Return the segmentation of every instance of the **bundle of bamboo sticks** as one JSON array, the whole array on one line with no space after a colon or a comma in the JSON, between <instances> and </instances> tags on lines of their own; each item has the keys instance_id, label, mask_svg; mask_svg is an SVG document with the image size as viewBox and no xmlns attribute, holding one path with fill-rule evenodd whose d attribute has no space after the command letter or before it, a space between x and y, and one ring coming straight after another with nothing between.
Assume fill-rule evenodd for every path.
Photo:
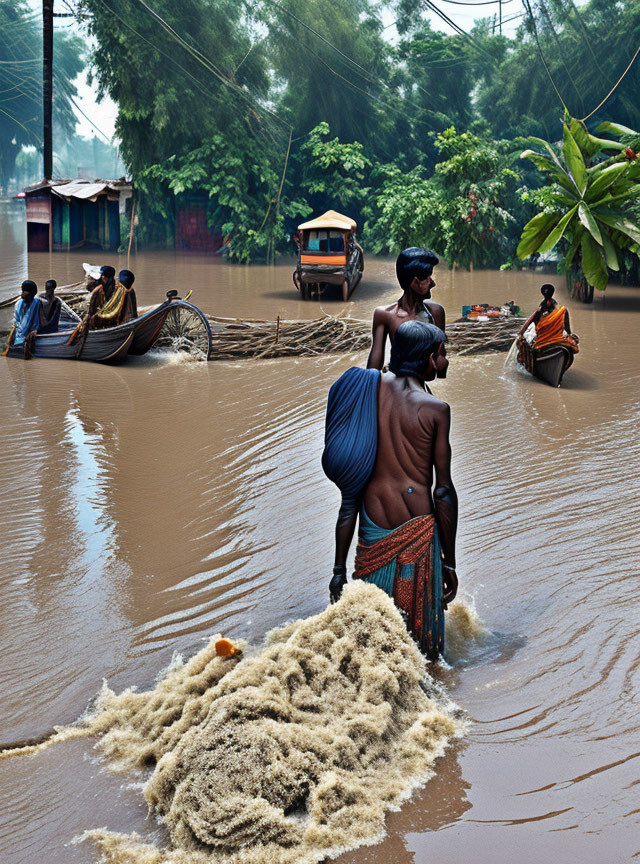
<instances>
[{"instance_id":1,"label":"bundle of bamboo sticks","mask_svg":"<svg viewBox=\"0 0 640 864\"><path fill-rule=\"evenodd\" d=\"M231 319L207 315L212 331L212 351L209 359L257 358L261 359L288 356L315 356L320 354L361 352L369 349L371 342L371 326L369 322L347 317L326 315L322 318L310 320L287 320L279 318L275 321ZM455 322L447 326L447 351L462 355L508 351L524 320L520 318L506 318L483 322Z\"/></svg>"}]
</instances>

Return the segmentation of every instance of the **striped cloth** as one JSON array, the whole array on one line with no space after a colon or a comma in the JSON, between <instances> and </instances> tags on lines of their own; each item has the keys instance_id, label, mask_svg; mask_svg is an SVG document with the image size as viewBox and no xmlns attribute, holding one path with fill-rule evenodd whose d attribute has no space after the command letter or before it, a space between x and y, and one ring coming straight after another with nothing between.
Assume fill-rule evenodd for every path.
<instances>
[{"instance_id":1,"label":"striped cloth","mask_svg":"<svg viewBox=\"0 0 640 864\"><path fill-rule=\"evenodd\" d=\"M359 537L356 555L354 578L359 578L376 585L393 598L397 606L404 614L408 628L421 649L433 661L444 651L444 617L441 549L434 515L417 516L395 529L382 529L370 520L363 507L360 512Z\"/></svg>"}]
</instances>

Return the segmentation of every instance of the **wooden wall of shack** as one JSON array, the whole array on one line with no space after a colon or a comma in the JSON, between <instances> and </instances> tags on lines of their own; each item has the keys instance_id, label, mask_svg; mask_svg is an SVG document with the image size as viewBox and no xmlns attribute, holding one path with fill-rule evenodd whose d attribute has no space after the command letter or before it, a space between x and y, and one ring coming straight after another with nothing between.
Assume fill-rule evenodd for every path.
<instances>
[{"instance_id":1,"label":"wooden wall of shack","mask_svg":"<svg viewBox=\"0 0 640 864\"><path fill-rule=\"evenodd\" d=\"M84 246L115 252L120 244L120 201L106 194L99 195L95 201L73 198L62 198L46 187L38 189L25 191L28 252L49 251L66 251ZM123 201L130 213L131 197Z\"/></svg>"}]
</instances>

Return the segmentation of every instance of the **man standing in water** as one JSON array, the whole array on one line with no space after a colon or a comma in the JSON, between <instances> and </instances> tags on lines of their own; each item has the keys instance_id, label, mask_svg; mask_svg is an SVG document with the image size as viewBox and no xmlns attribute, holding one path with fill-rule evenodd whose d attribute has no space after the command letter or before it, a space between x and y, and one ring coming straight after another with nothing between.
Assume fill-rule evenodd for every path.
<instances>
[{"instance_id":1,"label":"man standing in water","mask_svg":"<svg viewBox=\"0 0 640 864\"><path fill-rule=\"evenodd\" d=\"M458 510L457 497L451 476L450 408L427 391L426 382L435 378L438 359L448 362L440 356L445 336L437 326L413 320L402 323L395 332L389 371L381 374L376 370L349 369L331 388L328 401L323 469L343 493L337 524L335 564L330 585L331 601L338 599L346 582L346 561L359 510L359 535L354 576L373 583L389 594L406 617L408 628L424 652L433 660L444 650L444 609L457 593L455 550Z\"/></svg>"},{"instance_id":2,"label":"man standing in water","mask_svg":"<svg viewBox=\"0 0 640 864\"><path fill-rule=\"evenodd\" d=\"M419 320L434 324L445 332L445 310L441 305L431 300L431 290L436 284L432 277L433 269L440 261L433 251L420 247L410 247L399 254L396 263L396 274L403 292L402 297L395 303L385 307L378 307L374 312L372 332L372 344L366 368L383 369L387 335L392 343L397 329L404 322L410 320ZM437 368L437 377L445 378L447 365L443 347Z\"/></svg>"}]
</instances>

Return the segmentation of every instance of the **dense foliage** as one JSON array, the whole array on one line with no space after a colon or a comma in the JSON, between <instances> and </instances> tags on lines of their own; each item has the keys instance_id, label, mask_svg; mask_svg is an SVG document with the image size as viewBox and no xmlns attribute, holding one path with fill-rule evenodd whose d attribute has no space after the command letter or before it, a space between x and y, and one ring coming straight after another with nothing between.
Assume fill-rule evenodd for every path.
<instances>
[{"instance_id":1,"label":"dense foliage","mask_svg":"<svg viewBox=\"0 0 640 864\"><path fill-rule=\"evenodd\" d=\"M539 149L523 151L522 157L530 159L549 179L549 184L536 196L543 209L530 220L524 228L517 252L520 258L525 258L536 252L548 252L564 240L563 268L568 272L575 273L579 289L583 274L587 285L598 290L606 289L610 270L620 271L619 251L631 248L636 254L640 249L640 226L630 217L640 193L640 160L636 154L640 138L633 130L606 122L599 127L599 131L612 133L618 137L631 139L632 147L620 141L598 138L588 133L580 123L567 115L563 127L563 145L561 150L540 139L532 139ZM608 159L602 155L615 153Z\"/></svg>"},{"instance_id":2,"label":"dense foliage","mask_svg":"<svg viewBox=\"0 0 640 864\"><path fill-rule=\"evenodd\" d=\"M442 254L450 266L490 266L508 255L516 225L513 214L506 208L511 204L516 205L519 176L512 166L515 155L512 142L496 141L467 132L459 134L453 127L437 135L434 142L436 151L444 158L436 164L433 176L425 177L421 168L405 174L392 165L383 167L386 177L376 197L373 217L367 225L374 252L393 252L403 247L428 243Z\"/></svg>"},{"instance_id":3,"label":"dense foliage","mask_svg":"<svg viewBox=\"0 0 640 864\"><path fill-rule=\"evenodd\" d=\"M519 22L515 39L502 34L492 6L483 5L472 31L448 35L438 30L422 5L406 0L341 0L315 0L302 4L287 0L183 0L78 0L79 17L95 41L90 66L101 93L109 94L118 103L117 131L125 164L138 183L138 240L172 243L177 213L195 199L204 204L209 225L221 232L232 258L246 261L294 250L289 237L302 217L331 208L344 209L358 221L368 248L392 254L408 242L433 245L453 265L497 266L514 259L521 228L544 203L544 178L534 167L514 158L530 135L552 142L561 138L564 108L586 118L585 134L608 118L631 127L640 125L636 94L640 79L640 62L632 63L640 24L640 4L616 0L590 0L578 8L572 0L527 0L513 17ZM626 268L631 246L625 250L620 264ZM0 0L0 10L17 5Z\"/></svg>"},{"instance_id":4,"label":"dense foliage","mask_svg":"<svg viewBox=\"0 0 640 864\"><path fill-rule=\"evenodd\" d=\"M38 17L33 15L26 3L13 0L0 0L0 111L0 190L4 191L15 172L16 160L24 145L42 148L42 32ZM56 31L54 35L55 72L53 86L53 105L54 121L58 139L72 133L76 124L72 104L77 92L72 82L84 67L82 56L83 43L78 38Z\"/></svg>"}]
</instances>

